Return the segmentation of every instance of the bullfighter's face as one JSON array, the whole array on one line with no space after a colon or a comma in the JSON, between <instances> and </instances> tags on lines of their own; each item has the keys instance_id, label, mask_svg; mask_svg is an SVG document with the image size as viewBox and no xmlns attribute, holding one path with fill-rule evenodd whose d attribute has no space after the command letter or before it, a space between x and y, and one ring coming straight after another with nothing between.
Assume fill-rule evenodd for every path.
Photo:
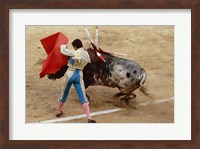
<instances>
[{"instance_id":1,"label":"bullfighter's face","mask_svg":"<svg viewBox=\"0 0 200 149\"><path fill-rule=\"evenodd\" d=\"M75 51L76 50L79 49L75 46L73 46Z\"/></svg>"}]
</instances>

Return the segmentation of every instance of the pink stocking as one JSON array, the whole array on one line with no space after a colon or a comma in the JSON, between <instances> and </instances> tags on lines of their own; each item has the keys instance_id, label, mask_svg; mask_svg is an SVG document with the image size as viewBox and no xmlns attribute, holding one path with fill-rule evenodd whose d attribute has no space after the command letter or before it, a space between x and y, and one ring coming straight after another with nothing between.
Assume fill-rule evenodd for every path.
<instances>
[{"instance_id":1,"label":"pink stocking","mask_svg":"<svg viewBox=\"0 0 200 149\"><path fill-rule=\"evenodd\" d=\"M62 109L62 108L64 104L63 102L59 102L58 109L58 113L61 113Z\"/></svg>"},{"instance_id":2,"label":"pink stocking","mask_svg":"<svg viewBox=\"0 0 200 149\"><path fill-rule=\"evenodd\" d=\"M89 104L87 103L83 103L85 104L82 104L84 110L86 114L88 119L91 119L90 112Z\"/></svg>"}]
</instances>

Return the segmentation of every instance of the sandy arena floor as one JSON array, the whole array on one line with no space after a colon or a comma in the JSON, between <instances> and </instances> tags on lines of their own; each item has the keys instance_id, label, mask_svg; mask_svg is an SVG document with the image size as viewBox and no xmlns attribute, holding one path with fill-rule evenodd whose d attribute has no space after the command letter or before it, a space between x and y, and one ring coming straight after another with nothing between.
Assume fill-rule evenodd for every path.
<instances>
[{"instance_id":1,"label":"sandy arena floor","mask_svg":"<svg viewBox=\"0 0 200 149\"><path fill-rule=\"evenodd\" d=\"M150 93L154 95L153 99L147 97L138 90L136 93L137 97L131 101L130 106L128 107L120 103L119 99L113 97L114 94L118 93L118 88L110 88L102 86L91 86L86 91L91 100L90 103L91 112L101 111L121 107L126 109L113 113L95 116L93 118L99 123L174 123L174 100L170 100L170 101L142 107L134 108L139 104L151 101L160 100L164 98L173 97L174 95L174 26L99 26L99 45L103 50L128 54L125 58L133 60L140 64L147 72L148 77L145 86L147 86ZM42 61L46 58L46 54L39 40L56 32L62 32L70 39L70 43L76 38L80 38L84 44L86 49L88 40L82 26L26 26L26 123L41 121L52 119L56 119L55 115L63 81L63 78L55 81L50 80L46 77L40 79L39 76L42 66ZM65 117L84 113L82 107L79 102L75 89L72 87L66 103L63 109L65 114L61 117ZM70 121L63 121L66 123L86 123L86 118L79 119ZM94 38L95 28L94 26L88 27L88 29ZM68 47L73 48L70 44Z\"/></svg>"}]
</instances>

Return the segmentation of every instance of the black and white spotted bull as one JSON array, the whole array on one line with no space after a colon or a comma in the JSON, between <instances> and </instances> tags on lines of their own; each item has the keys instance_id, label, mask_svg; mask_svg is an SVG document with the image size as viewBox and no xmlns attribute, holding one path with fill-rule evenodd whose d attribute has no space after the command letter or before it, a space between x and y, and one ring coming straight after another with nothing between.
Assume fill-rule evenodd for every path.
<instances>
[{"instance_id":1,"label":"black and white spotted bull","mask_svg":"<svg viewBox=\"0 0 200 149\"><path fill-rule=\"evenodd\" d=\"M121 91L115 95L119 97L122 96L124 97L120 99L123 100L128 104L128 100L129 100L136 97L136 96L133 92L138 89L140 89L146 96L150 96L146 91L143 85L145 83L146 79L146 73L144 69L140 67L137 63L131 60L126 59L111 55L111 54L104 51L100 49L98 52L104 57L105 61L104 63L97 55L95 51L95 49L89 48L88 50L87 48L88 54L89 54L91 59L91 63L88 63L83 70L83 77L86 90L89 86L100 85L115 88L117 88ZM58 71L54 74L50 74L49 73L48 78L54 80L63 77L68 67L69 66L65 65Z\"/></svg>"},{"instance_id":2,"label":"black and white spotted bull","mask_svg":"<svg viewBox=\"0 0 200 149\"><path fill-rule=\"evenodd\" d=\"M121 91L115 95L119 97L124 96L120 99L128 103L128 99L129 100L136 97L136 96L133 92L138 89L139 89L147 96L151 97L151 95L150 94L146 92L146 90L143 86L146 80L147 75L144 69L140 67L137 63L131 60L126 59L115 56L98 48L98 26L96 29L95 44L92 39L88 30L85 26L84 29L91 43L93 48L88 48L87 50L91 60L91 64L89 62L83 70L83 78L85 85L86 90L89 86L100 85L111 87L115 88L116 87ZM48 78L53 79L61 78L65 73L68 67L68 65L64 66L58 71L54 74L50 74L49 73Z\"/></svg>"},{"instance_id":3,"label":"black and white spotted bull","mask_svg":"<svg viewBox=\"0 0 200 149\"><path fill-rule=\"evenodd\" d=\"M85 88L89 87L87 86L96 85L101 85L114 88L117 87L120 91L120 93L116 95L127 95L127 100L129 95L134 95L133 92L137 89L142 87L146 80L146 73L144 69L140 67L137 63L131 60L126 59L114 56L108 53L103 51L100 49L99 53L104 57L106 62L101 61L97 56L94 51L94 49L89 49L87 50L89 54L91 59L91 63L87 64L83 71L84 75Z\"/></svg>"}]
</instances>

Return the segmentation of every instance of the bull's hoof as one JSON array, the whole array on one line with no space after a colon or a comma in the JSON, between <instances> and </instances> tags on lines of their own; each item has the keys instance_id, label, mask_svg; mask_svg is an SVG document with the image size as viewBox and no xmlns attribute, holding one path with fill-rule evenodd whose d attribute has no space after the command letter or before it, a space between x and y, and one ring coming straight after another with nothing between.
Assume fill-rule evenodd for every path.
<instances>
[{"instance_id":1,"label":"bull's hoof","mask_svg":"<svg viewBox=\"0 0 200 149\"><path fill-rule=\"evenodd\" d=\"M121 101L119 102L124 103L128 106L129 106L130 102L130 100L136 97L137 96L133 93L134 94L127 95L119 100Z\"/></svg>"},{"instance_id":2,"label":"bull's hoof","mask_svg":"<svg viewBox=\"0 0 200 149\"><path fill-rule=\"evenodd\" d=\"M129 99L132 99L136 97L136 95L134 93L127 96L129 96Z\"/></svg>"}]
</instances>

